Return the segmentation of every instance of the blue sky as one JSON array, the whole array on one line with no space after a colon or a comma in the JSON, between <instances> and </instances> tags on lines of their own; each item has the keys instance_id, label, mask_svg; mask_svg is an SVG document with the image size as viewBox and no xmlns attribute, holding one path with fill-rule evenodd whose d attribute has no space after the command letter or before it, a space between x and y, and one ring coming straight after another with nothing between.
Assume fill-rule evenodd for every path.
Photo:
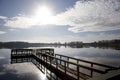
<instances>
[{"instance_id":1,"label":"blue sky","mask_svg":"<svg viewBox=\"0 0 120 80\"><path fill-rule=\"evenodd\" d=\"M120 1L118 0L0 0L0 41L19 41L38 42L59 42L57 41L63 42L76 41L91 42L101 40L103 40L120 39Z\"/></svg>"}]
</instances>

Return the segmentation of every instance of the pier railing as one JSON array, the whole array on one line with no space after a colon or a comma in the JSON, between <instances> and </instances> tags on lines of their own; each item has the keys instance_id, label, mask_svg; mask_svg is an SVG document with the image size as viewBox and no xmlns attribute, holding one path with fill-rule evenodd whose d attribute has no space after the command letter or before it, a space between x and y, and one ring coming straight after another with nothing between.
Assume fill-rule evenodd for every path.
<instances>
[{"instance_id":1,"label":"pier railing","mask_svg":"<svg viewBox=\"0 0 120 80\"><path fill-rule=\"evenodd\" d=\"M51 55L38 53L34 56L36 56L47 63L55 67L63 72L68 75L73 76L78 80L80 79L78 78L87 79L91 77L93 77L94 72L96 73L103 74L107 72L107 69L112 69L117 67L115 67L106 65L98 63L93 62L80 59L75 58L62 55L58 54L54 54L56 55L54 56ZM80 62L82 62L90 64L90 66L80 64ZM80 71L81 68L81 70L85 69L88 74L85 73ZM98 69L100 68L102 67L102 69ZM74 62L72 61L75 60ZM76 64L75 62L76 60ZM98 67L95 67L96 66Z\"/></svg>"},{"instance_id":2,"label":"pier railing","mask_svg":"<svg viewBox=\"0 0 120 80\"><path fill-rule=\"evenodd\" d=\"M115 68L117 67L107 65L94 62L81 59L79 59L72 57L67 56L58 54L55 54L55 57L62 59L65 59L65 57L67 61L71 61L70 60L72 61L73 60L78 64L81 62L87 63L91 65L91 67L95 67L93 66L95 65L106 68ZM69 66L69 65L68 64L68 66Z\"/></svg>"},{"instance_id":3,"label":"pier railing","mask_svg":"<svg viewBox=\"0 0 120 80\"><path fill-rule=\"evenodd\" d=\"M33 53L33 49L12 49L11 52L12 57L18 56L16 57L18 57L21 56L19 57L24 56L31 56Z\"/></svg>"},{"instance_id":4,"label":"pier railing","mask_svg":"<svg viewBox=\"0 0 120 80\"><path fill-rule=\"evenodd\" d=\"M84 79L85 80L89 78L94 77L94 73L101 74L107 73L108 69L116 69L117 67L110 66L103 64L101 64L85 60L75 58L71 57L58 54L55 54L55 57L54 54L54 49L38 49L34 50L30 49L22 49L24 50L20 49L21 50L17 49L15 50L11 50L12 56L18 56L16 55L21 56L19 55L26 56L33 56L43 61L49 65L55 68L60 71L67 76L67 75L72 77L76 80ZM81 62L84 63L86 64L81 64ZM100 68L101 67L103 68Z\"/></svg>"}]
</instances>

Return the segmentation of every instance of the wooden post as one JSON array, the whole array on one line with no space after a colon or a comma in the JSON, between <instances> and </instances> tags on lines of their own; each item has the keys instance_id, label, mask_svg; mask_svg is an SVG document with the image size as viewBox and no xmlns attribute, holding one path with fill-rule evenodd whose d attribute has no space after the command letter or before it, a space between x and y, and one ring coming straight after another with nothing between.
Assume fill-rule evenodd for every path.
<instances>
[{"instance_id":1,"label":"wooden post","mask_svg":"<svg viewBox=\"0 0 120 80\"><path fill-rule=\"evenodd\" d=\"M77 64L77 80L79 80L79 66Z\"/></svg>"},{"instance_id":2,"label":"wooden post","mask_svg":"<svg viewBox=\"0 0 120 80\"><path fill-rule=\"evenodd\" d=\"M55 56L56 58L56 53Z\"/></svg>"},{"instance_id":3,"label":"wooden post","mask_svg":"<svg viewBox=\"0 0 120 80\"><path fill-rule=\"evenodd\" d=\"M43 53L42 57L43 55L43 59L45 62L45 55Z\"/></svg>"},{"instance_id":4,"label":"wooden post","mask_svg":"<svg viewBox=\"0 0 120 80\"><path fill-rule=\"evenodd\" d=\"M69 62L69 57L67 57L67 61ZM69 63L67 63L67 67L69 67Z\"/></svg>"},{"instance_id":5,"label":"wooden post","mask_svg":"<svg viewBox=\"0 0 120 80\"><path fill-rule=\"evenodd\" d=\"M65 73L66 75L66 61L64 61L64 63Z\"/></svg>"},{"instance_id":6,"label":"wooden post","mask_svg":"<svg viewBox=\"0 0 120 80\"><path fill-rule=\"evenodd\" d=\"M47 59L48 57L46 54L46 62L49 60Z\"/></svg>"},{"instance_id":7,"label":"wooden post","mask_svg":"<svg viewBox=\"0 0 120 80\"><path fill-rule=\"evenodd\" d=\"M93 70L91 70L91 78L93 75ZM91 63L91 67L93 67L93 63Z\"/></svg>"},{"instance_id":8,"label":"wooden post","mask_svg":"<svg viewBox=\"0 0 120 80\"><path fill-rule=\"evenodd\" d=\"M49 58L50 60L50 66L52 62L51 63L51 58ZM49 55L49 57L50 57L50 56ZM55 60L56 62L56 59Z\"/></svg>"},{"instance_id":9,"label":"wooden post","mask_svg":"<svg viewBox=\"0 0 120 80\"><path fill-rule=\"evenodd\" d=\"M62 57L60 54L60 64L61 66L61 61Z\"/></svg>"},{"instance_id":10,"label":"wooden post","mask_svg":"<svg viewBox=\"0 0 120 80\"><path fill-rule=\"evenodd\" d=\"M55 59L56 63L56 69L58 69L58 61L59 60Z\"/></svg>"},{"instance_id":11,"label":"wooden post","mask_svg":"<svg viewBox=\"0 0 120 80\"><path fill-rule=\"evenodd\" d=\"M79 60L77 60L77 64L79 64Z\"/></svg>"},{"instance_id":12,"label":"wooden post","mask_svg":"<svg viewBox=\"0 0 120 80\"><path fill-rule=\"evenodd\" d=\"M41 54L41 61L42 59L42 52Z\"/></svg>"}]
</instances>

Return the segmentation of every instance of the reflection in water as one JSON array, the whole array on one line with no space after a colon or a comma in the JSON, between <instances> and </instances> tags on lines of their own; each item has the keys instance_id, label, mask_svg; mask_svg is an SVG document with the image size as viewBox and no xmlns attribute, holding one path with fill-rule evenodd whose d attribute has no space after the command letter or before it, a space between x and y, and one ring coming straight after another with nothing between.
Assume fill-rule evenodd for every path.
<instances>
[{"instance_id":1,"label":"reflection in water","mask_svg":"<svg viewBox=\"0 0 120 80\"><path fill-rule=\"evenodd\" d=\"M61 47L63 48L55 48L55 52L58 54L60 54L73 57L86 60L95 62L109 65L114 66L119 66L120 62L120 50L105 49L93 48L94 47L86 48L78 48L80 49L76 48L67 48Z\"/></svg>"},{"instance_id":2,"label":"reflection in water","mask_svg":"<svg viewBox=\"0 0 120 80\"><path fill-rule=\"evenodd\" d=\"M45 75L37 69L36 66L34 66L31 62L27 62L16 64L18 63L14 64L10 64L11 62L10 51L12 50L8 49L0 49L0 57L2 57L0 60L0 80L43 80L42 77L42 75ZM46 80L48 79L43 79Z\"/></svg>"},{"instance_id":3,"label":"reflection in water","mask_svg":"<svg viewBox=\"0 0 120 80\"><path fill-rule=\"evenodd\" d=\"M48 69L43 65L39 62L33 58L29 57L16 57L16 58L11 56L11 64L20 63L28 62L32 62L43 74L40 74L41 78L41 80L63 80L61 79L57 76L56 75L56 74Z\"/></svg>"},{"instance_id":4,"label":"reflection in water","mask_svg":"<svg viewBox=\"0 0 120 80\"><path fill-rule=\"evenodd\" d=\"M27 59L23 60L24 62L25 63L18 61L21 63L19 64L9 64L11 63L10 60L11 59L10 56L10 51L12 50L8 49L0 49L0 80L43 80L41 79L42 77L40 76L43 76L42 72L37 69L31 62L29 63L28 61L26 64L25 60ZM58 48L53 48L55 49L55 53L60 54L61 54L74 57L82 59L96 62L115 66L119 66L120 62L120 50L106 49L101 49L92 47L88 48L67 48L62 47ZM54 78L55 76L53 75L55 74L51 72L51 76L52 74ZM41 48L39 47L33 47L36 48Z\"/></svg>"},{"instance_id":5,"label":"reflection in water","mask_svg":"<svg viewBox=\"0 0 120 80\"><path fill-rule=\"evenodd\" d=\"M3 67L0 67L1 68L3 69L1 71L0 69L0 73L3 73L1 74L0 75L0 80L42 80L41 77L42 76L38 76L42 74L41 72L37 70L35 66L30 63L21 63L19 64L4 64Z\"/></svg>"}]
</instances>

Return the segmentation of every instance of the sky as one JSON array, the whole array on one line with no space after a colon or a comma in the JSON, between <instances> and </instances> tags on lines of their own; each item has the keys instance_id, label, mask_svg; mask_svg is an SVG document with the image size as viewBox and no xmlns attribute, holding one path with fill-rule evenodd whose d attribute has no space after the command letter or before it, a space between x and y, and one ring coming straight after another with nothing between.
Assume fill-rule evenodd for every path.
<instances>
[{"instance_id":1,"label":"sky","mask_svg":"<svg viewBox=\"0 0 120 80\"><path fill-rule=\"evenodd\" d=\"M120 39L120 0L0 0L0 41L4 42L9 41L18 41L37 42L66 42L75 41L92 42L101 40L105 40Z\"/></svg>"}]
</instances>

